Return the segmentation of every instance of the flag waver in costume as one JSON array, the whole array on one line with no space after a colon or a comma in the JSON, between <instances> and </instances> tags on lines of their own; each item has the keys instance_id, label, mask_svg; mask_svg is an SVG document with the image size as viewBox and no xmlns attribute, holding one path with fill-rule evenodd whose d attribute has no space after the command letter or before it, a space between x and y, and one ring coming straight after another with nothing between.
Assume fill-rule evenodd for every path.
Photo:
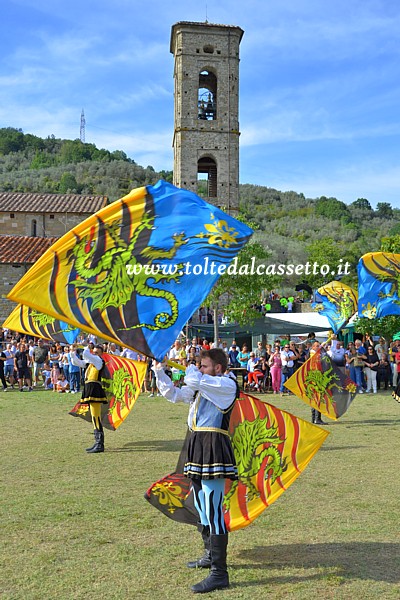
<instances>
[{"instance_id":1,"label":"flag waver in costume","mask_svg":"<svg viewBox=\"0 0 400 600\"><path fill-rule=\"evenodd\" d=\"M183 469L184 475L190 480L194 503L197 513L198 526L202 536L205 550L204 556L186 565L191 568L199 567L210 568L210 575L190 589L196 593L204 593L229 587L229 579L226 562L227 558L228 534L223 515L223 502L226 479L237 480L237 469L233 450L229 434L229 422L239 391L236 379L226 373L228 362L226 353L220 347L201 351L199 368L192 364L187 367L182 388L175 387L171 380L164 371L161 364L156 364L154 368L158 390L172 403L183 402L189 405L188 422L189 435Z\"/></svg>"},{"instance_id":2,"label":"flag waver in costume","mask_svg":"<svg viewBox=\"0 0 400 600\"><path fill-rule=\"evenodd\" d=\"M3 324L3 327L26 334L32 335L38 337L56 341L56 342L72 344L78 337L80 330L51 316L40 313L30 307L19 304L14 309Z\"/></svg>"},{"instance_id":3,"label":"flag waver in costume","mask_svg":"<svg viewBox=\"0 0 400 600\"><path fill-rule=\"evenodd\" d=\"M146 372L147 364L141 361L133 361L129 359L105 353L101 354L105 364L101 376L101 382L105 392L107 400L107 404L102 404L101 418L102 426L108 429L115 430L119 427L129 414L135 403L140 393ZM91 423L91 418L88 404L83 404L79 401L70 412L71 415L80 417Z\"/></svg>"},{"instance_id":4,"label":"flag waver in costume","mask_svg":"<svg viewBox=\"0 0 400 600\"><path fill-rule=\"evenodd\" d=\"M95 453L104 452L104 430L103 426L115 430L126 418L140 393L147 366L146 363L129 360L104 353L102 345L97 344L92 351L88 346L83 351L82 360L78 357L74 345L70 354L72 364L85 369L85 381L81 401L71 410L70 415L81 417L93 423L95 440L93 446L85 450L89 453Z\"/></svg>"},{"instance_id":5,"label":"flag waver in costume","mask_svg":"<svg viewBox=\"0 0 400 600\"><path fill-rule=\"evenodd\" d=\"M251 396L243 394L236 401L231 417L229 429L238 470L238 481L226 481L225 489L224 508L225 522L229 532L248 526L269 506L280 497L305 469L329 434L324 430L272 405ZM173 520L195 525L198 519L193 502L193 495L189 480L183 476L182 461L185 451L184 446L175 472L154 483L148 490L145 497L155 507Z\"/></svg>"},{"instance_id":6,"label":"flag waver in costume","mask_svg":"<svg viewBox=\"0 0 400 600\"><path fill-rule=\"evenodd\" d=\"M315 296L315 301L312 305L312 308L327 317L334 333L338 332L349 320L357 310L357 292L345 284L338 281L333 281L317 289Z\"/></svg>"},{"instance_id":7,"label":"flag waver in costume","mask_svg":"<svg viewBox=\"0 0 400 600\"><path fill-rule=\"evenodd\" d=\"M328 355L324 353L319 349L285 382L285 386L296 395L315 410L334 420L336 420L345 413L356 395L357 387L355 383L337 367Z\"/></svg>"},{"instance_id":8,"label":"flag waver in costume","mask_svg":"<svg viewBox=\"0 0 400 600\"><path fill-rule=\"evenodd\" d=\"M148 356L163 357L185 324L205 298L215 283L252 234L251 229L204 201L195 194L161 181L154 186L148 186L134 190L125 197L104 208L75 227L55 243L31 268L12 290L8 297L103 338L134 349ZM41 293L32 293L39 289Z\"/></svg>"},{"instance_id":9,"label":"flag waver in costume","mask_svg":"<svg viewBox=\"0 0 400 600\"><path fill-rule=\"evenodd\" d=\"M399 279L400 275L400 254L396 254L383 252L367 253L361 257L358 264L358 292L359 296L358 305L358 312L359 316L371 319L383 317L389 315L400 315Z\"/></svg>"}]
</instances>

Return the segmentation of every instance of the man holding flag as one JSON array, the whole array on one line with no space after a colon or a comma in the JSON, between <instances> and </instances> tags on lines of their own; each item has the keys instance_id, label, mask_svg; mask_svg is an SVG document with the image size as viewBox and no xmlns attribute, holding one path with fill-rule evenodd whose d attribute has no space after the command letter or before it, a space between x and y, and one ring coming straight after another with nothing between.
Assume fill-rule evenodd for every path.
<instances>
[{"instance_id":1,"label":"man holding flag","mask_svg":"<svg viewBox=\"0 0 400 600\"><path fill-rule=\"evenodd\" d=\"M186 460L184 468L184 475L191 479L196 509L199 515L199 525L205 548L205 555L198 560L187 564L189 568L196 567L210 568L209 576L191 588L194 593L205 593L229 587L229 580L226 563L228 535L223 512L223 504L226 479L237 480L237 469L229 433L229 422L234 403L240 392L235 379L225 374L228 364L227 356L222 349L216 348L201 352L201 364L199 369L192 364L187 367L183 388L176 388L164 372L161 364L157 363L155 371L159 392L171 402L184 402L190 404L188 423L190 434Z\"/></svg>"},{"instance_id":2,"label":"man holding flag","mask_svg":"<svg viewBox=\"0 0 400 600\"><path fill-rule=\"evenodd\" d=\"M104 366L104 361L102 357L103 351L103 347L101 344L95 345L92 352L88 346L83 350L82 360L77 356L76 351L77 346L74 344L70 353L71 360L71 364L82 368L86 368L85 375L85 380L81 402L83 404L89 404L94 430L94 444L85 451L89 453L97 453L104 452L104 432L101 420L101 404L107 404L107 400L105 392L101 384L101 371Z\"/></svg>"}]
</instances>

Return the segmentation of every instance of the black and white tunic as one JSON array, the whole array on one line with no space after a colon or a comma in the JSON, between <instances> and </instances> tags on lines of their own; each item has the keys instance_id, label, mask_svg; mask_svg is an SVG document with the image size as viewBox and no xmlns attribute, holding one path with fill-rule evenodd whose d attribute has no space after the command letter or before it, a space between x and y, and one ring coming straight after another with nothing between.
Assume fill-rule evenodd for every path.
<instances>
[{"instance_id":1,"label":"black and white tunic","mask_svg":"<svg viewBox=\"0 0 400 600\"><path fill-rule=\"evenodd\" d=\"M220 478L237 479L237 469L229 432L229 421L237 394L237 386L235 380L226 375L219 376L203 375L193 364L187 368L184 381L185 385L181 388L175 387L167 375L160 368L156 368L157 385L160 393L173 403L184 402L190 404L188 420L188 425L191 432L184 469L184 474L191 479L213 479Z\"/></svg>"}]
</instances>

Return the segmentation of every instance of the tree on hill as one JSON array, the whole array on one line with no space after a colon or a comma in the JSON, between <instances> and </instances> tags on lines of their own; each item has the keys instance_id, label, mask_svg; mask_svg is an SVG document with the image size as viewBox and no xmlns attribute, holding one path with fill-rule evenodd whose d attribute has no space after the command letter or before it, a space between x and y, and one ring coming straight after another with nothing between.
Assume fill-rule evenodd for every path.
<instances>
[{"instance_id":1,"label":"tree on hill","mask_svg":"<svg viewBox=\"0 0 400 600\"><path fill-rule=\"evenodd\" d=\"M376 212L379 217L384 218L391 218L393 215L393 210L390 204L390 203L385 202L381 202L377 204L377 208Z\"/></svg>"},{"instance_id":2,"label":"tree on hill","mask_svg":"<svg viewBox=\"0 0 400 600\"><path fill-rule=\"evenodd\" d=\"M364 210L372 211L372 208L370 203L367 199L363 198L359 198L350 205L351 207L358 208Z\"/></svg>"},{"instance_id":3,"label":"tree on hill","mask_svg":"<svg viewBox=\"0 0 400 600\"><path fill-rule=\"evenodd\" d=\"M389 236L400 236L400 223L396 223L389 231Z\"/></svg>"},{"instance_id":4,"label":"tree on hill","mask_svg":"<svg viewBox=\"0 0 400 600\"><path fill-rule=\"evenodd\" d=\"M0 154L4 155L15 152L18 152L24 149L24 135L21 129L17 129L9 127L0 130Z\"/></svg>"},{"instance_id":5,"label":"tree on hill","mask_svg":"<svg viewBox=\"0 0 400 600\"><path fill-rule=\"evenodd\" d=\"M346 262L350 262L343 249L343 247L331 238L321 238L313 242L307 246L307 259L310 264L312 271L310 275L305 275L304 280L312 287L316 289L329 282L337 279L347 281L351 280L351 276L344 277L345 271L345 266Z\"/></svg>"},{"instance_id":6,"label":"tree on hill","mask_svg":"<svg viewBox=\"0 0 400 600\"><path fill-rule=\"evenodd\" d=\"M327 198L323 196L316 201L315 206L315 210L316 214L327 217L329 219L341 220L350 221L351 217L349 210L346 204L340 201L335 198Z\"/></svg>"},{"instance_id":7,"label":"tree on hill","mask_svg":"<svg viewBox=\"0 0 400 600\"><path fill-rule=\"evenodd\" d=\"M68 172L64 172L61 178L59 186L59 193L67 193L74 194L80 192L80 187L78 184L74 175Z\"/></svg>"}]
</instances>

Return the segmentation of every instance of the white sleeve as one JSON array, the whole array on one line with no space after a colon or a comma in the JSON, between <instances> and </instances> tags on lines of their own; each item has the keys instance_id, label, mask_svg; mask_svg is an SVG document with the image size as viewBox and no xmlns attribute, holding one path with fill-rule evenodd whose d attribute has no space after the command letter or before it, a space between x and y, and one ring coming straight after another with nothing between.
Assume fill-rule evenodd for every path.
<instances>
[{"instance_id":1,"label":"white sleeve","mask_svg":"<svg viewBox=\"0 0 400 600\"><path fill-rule=\"evenodd\" d=\"M202 375L198 368L192 364L186 368L184 380L184 384L191 388L193 391L197 391L199 388L199 383L202 377Z\"/></svg>"},{"instance_id":2,"label":"white sleeve","mask_svg":"<svg viewBox=\"0 0 400 600\"><path fill-rule=\"evenodd\" d=\"M82 360L77 356L75 351L71 351L70 354L71 359L71 363L75 366L77 366L81 368L85 368L86 366L86 362Z\"/></svg>"},{"instance_id":3,"label":"white sleeve","mask_svg":"<svg viewBox=\"0 0 400 600\"><path fill-rule=\"evenodd\" d=\"M183 402L184 403L189 403L193 400L194 394L193 390L187 386L181 388L175 387L170 378L166 375L162 368L155 367L154 371L155 371L157 386L160 393L169 401L173 403Z\"/></svg>"},{"instance_id":4,"label":"white sleeve","mask_svg":"<svg viewBox=\"0 0 400 600\"><path fill-rule=\"evenodd\" d=\"M89 363L93 364L96 369L99 370L102 368L103 364L103 360L97 355L91 353L89 347L86 347L83 352L82 359L88 363Z\"/></svg>"},{"instance_id":5,"label":"white sleeve","mask_svg":"<svg viewBox=\"0 0 400 600\"><path fill-rule=\"evenodd\" d=\"M194 376L190 383L190 387L194 390L198 390L205 398L223 410L227 409L233 402L236 396L236 383L230 376L217 376L203 375L198 371L200 377L197 378L197 384L194 388L195 382ZM185 378L185 383L187 383L187 375Z\"/></svg>"}]
</instances>

